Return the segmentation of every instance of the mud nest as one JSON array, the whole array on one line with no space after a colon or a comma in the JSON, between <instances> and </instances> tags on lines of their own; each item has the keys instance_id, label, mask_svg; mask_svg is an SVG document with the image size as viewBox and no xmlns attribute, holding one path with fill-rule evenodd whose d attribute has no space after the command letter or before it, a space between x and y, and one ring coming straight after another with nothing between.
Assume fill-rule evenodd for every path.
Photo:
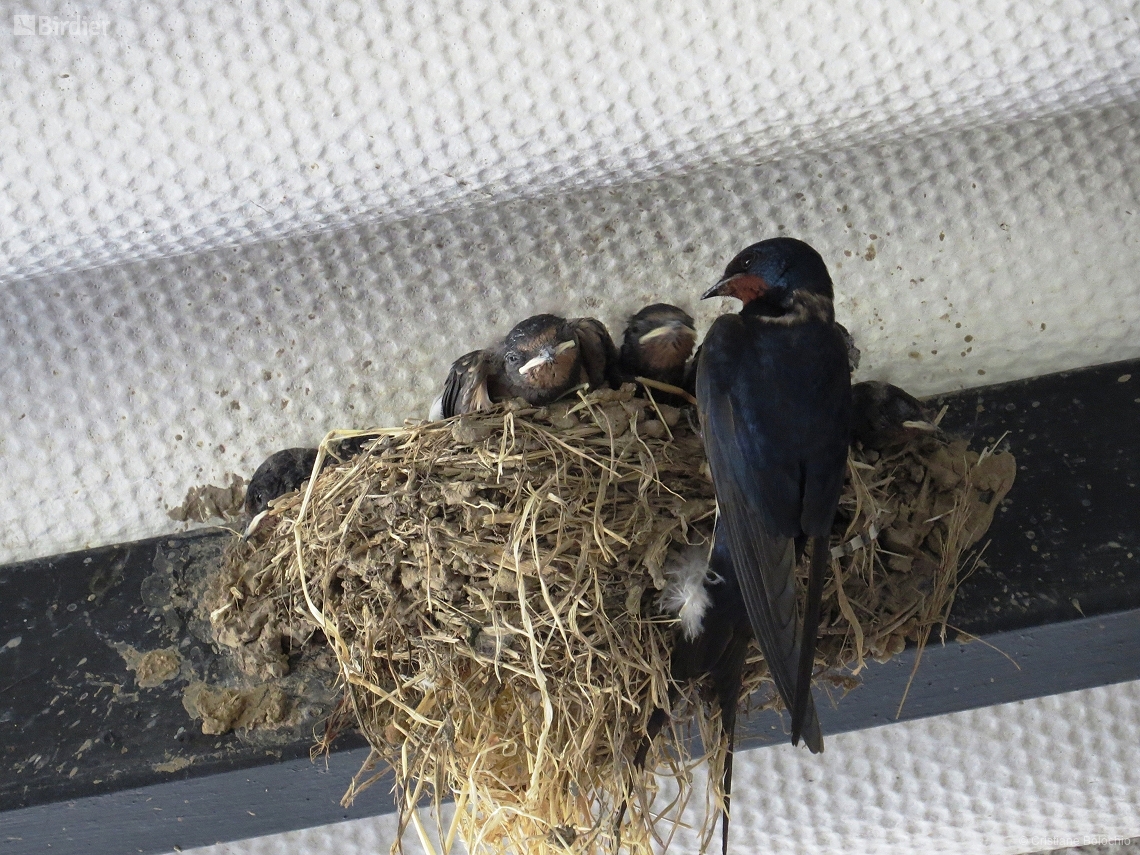
<instances>
[{"instance_id":1,"label":"mud nest","mask_svg":"<svg viewBox=\"0 0 1140 855\"><path fill-rule=\"evenodd\" d=\"M310 643L330 646L356 723L372 745L372 755L347 791L346 802L391 769L403 822L426 834L415 806L455 800L454 820L435 831L445 850L459 838L473 851L612 852L617 804L630 800L621 847L642 854L667 842L694 791L694 768L709 759L704 834L714 826L723 749L691 757L687 736L696 730L705 746L722 746L715 711L690 687L672 707L672 739L658 738L648 764L657 774L632 776L629 763L652 709L669 703L669 654L678 620L658 607L674 559L684 549L709 544L716 506L693 414L636 397L629 386L538 409L517 402L451 420L326 438L307 490L280 498L251 539L232 547L207 603L218 639L235 650L246 669L284 673L290 649ZM825 591L815 677L837 697L856 685L865 657L884 659L944 629L957 584L979 558L968 551L980 540L1015 477L1012 455L968 451L965 443L926 438L889 455L854 452L835 530L831 579ZM321 469L343 436L372 437L356 457ZM754 647L746 675L747 689L770 682L762 659Z\"/></svg>"}]
</instances>

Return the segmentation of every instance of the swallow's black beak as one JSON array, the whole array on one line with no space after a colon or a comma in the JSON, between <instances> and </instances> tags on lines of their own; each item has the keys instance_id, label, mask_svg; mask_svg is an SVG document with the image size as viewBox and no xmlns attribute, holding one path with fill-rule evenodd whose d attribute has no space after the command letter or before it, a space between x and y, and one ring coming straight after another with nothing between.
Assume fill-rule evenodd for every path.
<instances>
[{"instance_id":1,"label":"swallow's black beak","mask_svg":"<svg viewBox=\"0 0 1140 855\"><path fill-rule=\"evenodd\" d=\"M737 273L730 275L726 275L711 288L702 295L701 300L715 296L726 297L733 297L739 299L746 304L767 293L770 289L768 282L760 276L749 273Z\"/></svg>"},{"instance_id":2,"label":"swallow's black beak","mask_svg":"<svg viewBox=\"0 0 1140 855\"><path fill-rule=\"evenodd\" d=\"M743 274L734 274L736 275L726 276L721 279L714 285L701 295L701 300L719 296L732 296L732 285L733 281Z\"/></svg>"}]
</instances>

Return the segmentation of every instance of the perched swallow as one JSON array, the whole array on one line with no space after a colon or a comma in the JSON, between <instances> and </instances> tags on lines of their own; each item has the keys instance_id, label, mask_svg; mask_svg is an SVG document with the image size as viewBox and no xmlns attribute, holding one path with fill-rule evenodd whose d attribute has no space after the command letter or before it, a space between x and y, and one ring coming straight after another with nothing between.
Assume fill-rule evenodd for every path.
<instances>
[{"instance_id":1,"label":"perched swallow","mask_svg":"<svg viewBox=\"0 0 1140 855\"><path fill-rule=\"evenodd\" d=\"M489 407L494 402L521 397L532 405L543 406L553 402L574 388L583 385L596 389L611 384L616 377L617 349L604 325L593 318L565 319L552 314L531 316L514 327L498 347L466 354L453 364L442 392L432 407L430 418L434 420Z\"/></svg>"},{"instance_id":2,"label":"perched swallow","mask_svg":"<svg viewBox=\"0 0 1140 855\"><path fill-rule=\"evenodd\" d=\"M853 384L852 389L852 437L867 448L878 450L904 444L917 436L936 432L937 428L920 402L899 387L883 382L870 381Z\"/></svg>"},{"instance_id":3,"label":"perched swallow","mask_svg":"<svg viewBox=\"0 0 1140 855\"><path fill-rule=\"evenodd\" d=\"M716 698L727 743L723 783L726 811L722 818L722 852L727 853L735 722L749 640L756 636L780 696L791 712L793 745L802 737L813 754L823 750L823 740L810 689L824 572L829 559L828 540L846 470L851 414L848 348L833 315L833 288L824 262L809 245L786 237L754 244L732 260L720 281L702 296L736 296L744 304L740 313L717 318L697 355L696 392L704 442L719 508L713 546L703 587L693 584L694 573L680 583L676 608L683 625L670 662L674 683L703 678ZM802 633L797 637L795 567L810 538L811 559ZM667 711L658 708L651 716L633 764L643 769L651 742L666 722ZM618 833L627 806L618 809ZM693 608L693 618L687 622L684 609Z\"/></svg>"},{"instance_id":4,"label":"perched swallow","mask_svg":"<svg viewBox=\"0 0 1140 855\"><path fill-rule=\"evenodd\" d=\"M287 448L272 454L258 467L247 486L245 501L245 510L251 516L255 516L267 509L270 501L287 493L298 489L311 476L318 452L317 448Z\"/></svg>"},{"instance_id":5,"label":"perched swallow","mask_svg":"<svg viewBox=\"0 0 1140 855\"><path fill-rule=\"evenodd\" d=\"M620 372L624 380L642 377L684 389L687 364L693 352L697 335L693 318L678 307L667 304L660 303L647 306L631 317L624 332L620 356Z\"/></svg>"},{"instance_id":6,"label":"perched swallow","mask_svg":"<svg viewBox=\"0 0 1140 855\"><path fill-rule=\"evenodd\" d=\"M734 296L744 303L740 313L719 316L704 340L697 371L696 390L704 443L718 504L718 538L725 541L749 620L779 693L791 713L792 744L803 738L812 753L822 751L823 741L810 688L824 575L829 560L828 540L845 475L850 433L851 397L847 347L834 321L832 282L821 256L804 242L782 237L753 244L731 260L722 279L702 296ZM797 632L796 564L810 539L811 557L802 628ZM704 633L719 633L725 622L712 612Z\"/></svg>"},{"instance_id":7,"label":"perched swallow","mask_svg":"<svg viewBox=\"0 0 1140 855\"><path fill-rule=\"evenodd\" d=\"M699 626L684 627L673 652L671 662L671 676L676 683L702 679L717 703L722 730L727 741L723 773L724 812L722 816L722 852L727 853L735 727L735 723L742 689L742 676L749 643L753 635L748 615L730 555L727 538L719 521L704 583L704 597L708 599L702 618L707 617L711 623L706 629L703 619Z\"/></svg>"}]
</instances>

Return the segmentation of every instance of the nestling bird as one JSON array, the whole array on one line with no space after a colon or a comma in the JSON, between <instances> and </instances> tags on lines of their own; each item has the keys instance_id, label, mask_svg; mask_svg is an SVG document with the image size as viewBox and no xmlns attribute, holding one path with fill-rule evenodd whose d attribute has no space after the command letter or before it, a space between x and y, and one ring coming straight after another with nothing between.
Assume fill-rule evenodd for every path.
<instances>
[{"instance_id":1,"label":"nestling bird","mask_svg":"<svg viewBox=\"0 0 1140 855\"><path fill-rule=\"evenodd\" d=\"M492 403L517 397L537 406L548 405L579 385L597 388L610 384L616 377L617 349L604 325L594 318L565 319L549 313L530 317L516 325L497 348L467 353L453 364L441 394L433 404L429 418L435 420L490 407Z\"/></svg>"},{"instance_id":2,"label":"nestling bird","mask_svg":"<svg viewBox=\"0 0 1140 855\"><path fill-rule=\"evenodd\" d=\"M247 485L244 506L247 513L255 518L268 508L270 501L300 488L311 477L318 453L318 448L293 447L281 450L269 456L257 469ZM322 468L340 460L346 460L360 453L367 442L375 437L366 434L336 439L329 445L330 453L326 457Z\"/></svg>"},{"instance_id":3,"label":"nestling bird","mask_svg":"<svg viewBox=\"0 0 1140 855\"><path fill-rule=\"evenodd\" d=\"M693 352L697 336L693 318L681 309L670 304L656 303L645 307L631 317L624 332L620 356L620 371L623 381L641 377L685 389L686 366Z\"/></svg>"},{"instance_id":4,"label":"nestling bird","mask_svg":"<svg viewBox=\"0 0 1140 855\"><path fill-rule=\"evenodd\" d=\"M587 382L590 390L607 387L617 388L620 384L619 363L619 352L606 326L597 319L588 317L572 319L568 322L579 344L582 372L579 382Z\"/></svg>"},{"instance_id":5,"label":"nestling bird","mask_svg":"<svg viewBox=\"0 0 1140 855\"><path fill-rule=\"evenodd\" d=\"M269 502L289 492L295 491L311 476L317 455L317 449L296 447L283 449L271 455L258 467L247 486L245 500L245 510L251 516L255 516L268 508Z\"/></svg>"},{"instance_id":6,"label":"nestling bird","mask_svg":"<svg viewBox=\"0 0 1140 855\"><path fill-rule=\"evenodd\" d=\"M901 445L920 435L935 433L937 429L929 414L919 401L897 386L880 381L868 381L852 385L852 436L865 447L879 451L895 446Z\"/></svg>"},{"instance_id":7,"label":"nestling bird","mask_svg":"<svg viewBox=\"0 0 1140 855\"><path fill-rule=\"evenodd\" d=\"M739 314L719 316L706 336L697 370L697 395L703 438L718 504L720 536L725 537L747 614L781 698L790 711L792 744L803 738L813 752L822 751L823 741L810 689L824 575L829 560L828 540L846 471L846 458L850 439L851 397L847 347L834 322L832 282L821 256L805 242L783 237L755 243L733 258L720 281L702 296L734 296L744 303ZM811 557L802 628L797 631L796 563L810 539ZM720 621L708 620L706 632L719 632Z\"/></svg>"}]
</instances>

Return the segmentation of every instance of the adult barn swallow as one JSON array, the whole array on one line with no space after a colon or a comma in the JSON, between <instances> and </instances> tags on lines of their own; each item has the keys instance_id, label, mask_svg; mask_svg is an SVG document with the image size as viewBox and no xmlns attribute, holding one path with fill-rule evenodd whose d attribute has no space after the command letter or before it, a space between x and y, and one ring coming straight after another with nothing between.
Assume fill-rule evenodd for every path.
<instances>
[{"instance_id":1,"label":"adult barn swallow","mask_svg":"<svg viewBox=\"0 0 1140 855\"><path fill-rule=\"evenodd\" d=\"M714 322L697 357L697 400L719 514L703 589L684 583L684 602L672 603L683 622L670 662L673 682L703 678L717 700L727 744L723 783L726 811L722 818L722 853L727 851L735 720L749 641L755 634L784 703L792 712L792 743L802 738L814 753L822 751L823 741L810 690L810 684L829 535L845 473L850 424L850 387L847 345L833 318L831 281L822 259L809 245L783 237L750 246L730 263L723 278L703 296L737 296L744 304L740 314L723 316ZM795 566L808 538L813 542L802 638L796 639ZM666 722L667 711L658 708L651 716L634 759L635 768L643 768L651 742ZM695 605L693 620L686 620L685 609ZM624 802L618 811L617 832L625 812Z\"/></svg>"},{"instance_id":2,"label":"adult barn swallow","mask_svg":"<svg viewBox=\"0 0 1140 855\"><path fill-rule=\"evenodd\" d=\"M258 467L247 486L245 500L245 510L251 516L255 516L268 508L271 500L298 489L311 476L317 455L317 448L298 448L285 448L271 455Z\"/></svg>"},{"instance_id":3,"label":"adult barn swallow","mask_svg":"<svg viewBox=\"0 0 1140 855\"><path fill-rule=\"evenodd\" d=\"M642 377L685 389L686 365L693 352L697 335L693 318L681 309L672 305L659 303L646 306L630 318L624 332L620 356L620 372L624 380Z\"/></svg>"},{"instance_id":4,"label":"adult barn swallow","mask_svg":"<svg viewBox=\"0 0 1140 855\"><path fill-rule=\"evenodd\" d=\"M897 386L880 381L868 381L852 385L852 436L865 447L880 450L903 444L919 435L936 432L937 428L926 410L919 401Z\"/></svg>"},{"instance_id":5,"label":"adult barn swallow","mask_svg":"<svg viewBox=\"0 0 1140 855\"><path fill-rule=\"evenodd\" d=\"M604 324L592 318L565 319L549 313L530 317L516 325L498 347L466 354L453 364L442 393L433 404L430 417L434 420L489 407L492 403L518 397L537 407L547 405L581 384L595 389L609 384L616 375L617 350Z\"/></svg>"},{"instance_id":6,"label":"adult barn swallow","mask_svg":"<svg viewBox=\"0 0 1140 855\"><path fill-rule=\"evenodd\" d=\"M704 341L697 369L696 393L704 443L718 505L718 539L725 539L746 612L779 694L790 711L792 744L803 738L812 753L822 751L823 739L810 690L824 573L829 562L828 540L845 475L850 434L851 400L847 347L834 322L832 282L821 256L805 242L783 237L755 243L734 257L722 278L701 297L734 296L744 303L739 314L722 315L713 324ZM809 539L812 547L802 628L797 632L796 564ZM704 633L719 633L724 623L712 613Z\"/></svg>"}]
</instances>

